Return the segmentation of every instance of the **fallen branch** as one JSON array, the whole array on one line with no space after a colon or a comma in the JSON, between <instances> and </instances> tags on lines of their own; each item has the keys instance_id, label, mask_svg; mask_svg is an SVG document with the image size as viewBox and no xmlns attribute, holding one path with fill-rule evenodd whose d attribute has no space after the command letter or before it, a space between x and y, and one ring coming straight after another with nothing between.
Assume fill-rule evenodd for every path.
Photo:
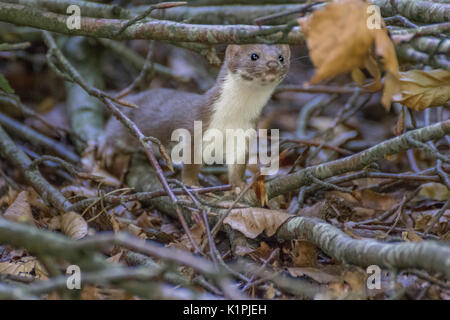
<instances>
[{"instance_id":1,"label":"fallen branch","mask_svg":"<svg viewBox=\"0 0 450 320\"><path fill-rule=\"evenodd\" d=\"M28 182L42 198L45 202L49 202L54 207L63 212L67 211L70 202L61 194L59 190L54 187L43 178L38 169L32 167L32 162L24 152L20 149L3 129L0 124L0 154L7 159L16 167L20 169Z\"/></svg>"},{"instance_id":2,"label":"fallen branch","mask_svg":"<svg viewBox=\"0 0 450 320\"><path fill-rule=\"evenodd\" d=\"M430 241L398 243L384 243L376 240L358 239L354 239L340 230L320 219L305 217L293 217L282 225L276 233L277 238L284 240L290 240L302 238L312 242L328 255L342 263L354 264L362 267L366 267L372 265L377 265L382 268L393 269L399 269L418 268L426 270L430 272L440 272L448 279L450 279L450 247L444 244L438 242Z\"/></svg>"},{"instance_id":3,"label":"fallen branch","mask_svg":"<svg viewBox=\"0 0 450 320\"><path fill-rule=\"evenodd\" d=\"M21 138L31 143L42 147L64 159L76 164L79 160L79 156L70 150L68 150L66 146L34 130L11 118L1 113L0 114L0 125L4 127L8 132L12 133L16 136Z\"/></svg>"},{"instance_id":4,"label":"fallen branch","mask_svg":"<svg viewBox=\"0 0 450 320\"><path fill-rule=\"evenodd\" d=\"M0 21L16 24L69 35L76 35L123 40L128 39L145 39L164 40L176 42L193 42L213 44L234 43L254 43L256 38L265 36L267 40L279 41L294 44L303 43L303 37L298 26L293 28L285 38L281 31L285 30L280 26L271 27L267 26L229 25L206 25L181 23L164 20L150 20L129 27L119 35L117 34L128 20L89 18L81 17L81 25L80 29L69 30L67 26L68 16L54 13L31 7L22 5L0 3Z\"/></svg>"},{"instance_id":5,"label":"fallen branch","mask_svg":"<svg viewBox=\"0 0 450 320\"><path fill-rule=\"evenodd\" d=\"M51 232L38 229L32 226L16 223L0 218L0 243L22 248L37 256L49 256L68 261L79 266L81 270L95 272L105 272L117 267L106 261L98 251L107 247L117 245L136 252L190 267L196 271L212 279L222 290L227 298L241 299L245 297L232 286L226 272L218 269L209 261L182 250L172 249L161 247L125 233L104 233L78 241L70 240L61 235ZM148 292L143 296L151 297L153 288L145 284L135 283L132 288L130 283L125 282L122 286L134 292Z\"/></svg>"},{"instance_id":6,"label":"fallen branch","mask_svg":"<svg viewBox=\"0 0 450 320\"><path fill-rule=\"evenodd\" d=\"M366 150L350 156L340 159L303 169L289 175L278 177L267 183L266 188L269 198L272 198L285 193L296 190L302 186L310 184L313 181L307 176L310 174L319 179L323 180L344 173L352 171L360 170L374 162L382 159L387 156L399 153L415 147L409 140L411 137L421 142L424 142L441 138L450 133L450 120L446 120L429 126L407 132L399 136L380 143Z\"/></svg>"}]
</instances>

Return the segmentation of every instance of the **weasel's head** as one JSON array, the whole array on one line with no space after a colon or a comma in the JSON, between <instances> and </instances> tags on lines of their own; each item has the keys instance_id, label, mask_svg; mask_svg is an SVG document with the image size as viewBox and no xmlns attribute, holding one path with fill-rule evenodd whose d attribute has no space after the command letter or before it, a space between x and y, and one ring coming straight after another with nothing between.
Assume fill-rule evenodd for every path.
<instances>
[{"instance_id":1,"label":"weasel's head","mask_svg":"<svg viewBox=\"0 0 450 320\"><path fill-rule=\"evenodd\" d=\"M281 82L288 72L290 63L290 50L289 45L273 45L253 44L251 45L229 45L226 50L225 60L228 70L233 74L241 78L246 82L252 83L263 86L274 86Z\"/></svg>"}]
</instances>

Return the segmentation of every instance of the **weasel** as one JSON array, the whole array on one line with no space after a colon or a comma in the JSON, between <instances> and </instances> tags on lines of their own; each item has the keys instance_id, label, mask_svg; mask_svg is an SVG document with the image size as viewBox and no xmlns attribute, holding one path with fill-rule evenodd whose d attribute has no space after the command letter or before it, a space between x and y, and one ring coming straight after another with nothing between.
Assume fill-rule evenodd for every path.
<instances>
[{"instance_id":1,"label":"weasel","mask_svg":"<svg viewBox=\"0 0 450 320\"><path fill-rule=\"evenodd\" d=\"M224 62L214 86L202 95L164 88L152 89L136 94L127 96L127 100L138 105L139 109L126 110L126 114L134 121L143 134L157 138L166 146L170 145L172 132L177 129L187 129L193 137L194 127L194 121L202 121L203 133L212 128L217 129L225 134L225 129L248 129L256 127L257 120L263 108L271 96L276 86L281 82L288 72L290 63L290 49L288 45L229 45L226 50ZM111 158L115 152L136 152L139 148L139 142L128 133L126 129L115 117L111 117L106 126L106 133L102 149L103 157ZM198 175L201 165L192 162L183 164L182 179L186 185L198 185ZM228 165L229 182L234 186L240 186L243 182L246 167L246 163ZM197 151L191 146L192 159ZM244 152L247 160L249 149L236 152ZM190 139L193 146L195 139Z\"/></svg>"}]
</instances>

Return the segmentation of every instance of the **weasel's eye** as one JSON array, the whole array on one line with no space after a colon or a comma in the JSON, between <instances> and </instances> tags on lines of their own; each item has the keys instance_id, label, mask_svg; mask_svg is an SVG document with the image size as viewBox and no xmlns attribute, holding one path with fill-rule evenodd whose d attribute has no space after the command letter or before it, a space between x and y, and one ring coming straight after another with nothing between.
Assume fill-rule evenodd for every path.
<instances>
[{"instance_id":1,"label":"weasel's eye","mask_svg":"<svg viewBox=\"0 0 450 320\"><path fill-rule=\"evenodd\" d=\"M284 58L281 54L278 58L278 59L282 64L284 62Z\"/></svg>"},{"instance_id":2,"label":"weasel's eye","mask_svg":"<svg viewBox=\"0 0 450 320\"><path fill-rule=\"evenodd\" d=\"M254 54L251 54L251 60L254 61L258 60L259 58L259 57L256 53L252 53Z\"/></svg>"}]
</instances>

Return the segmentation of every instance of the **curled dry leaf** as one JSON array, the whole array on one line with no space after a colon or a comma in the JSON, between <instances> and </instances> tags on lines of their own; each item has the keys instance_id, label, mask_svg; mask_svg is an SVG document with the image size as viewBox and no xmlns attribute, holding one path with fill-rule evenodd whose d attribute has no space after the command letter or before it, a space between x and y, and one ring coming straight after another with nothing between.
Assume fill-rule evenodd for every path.
<instances>
[{"instance_id":1,"label":"curled dry leaf","mask_svg":"<svg viewBox=\"0 0 450 320\"><path fill-rule=\"evenodd\" d=\"M324 8L316 11L310 16L298 20L306 37L311 58L317 70L315 76L311 79L311 83L315 84L343 73L349 72L364 67L370 72L377 82L379 83L380 73L373 57L374 55L382 58L384 67L390 74L397 76L398 64L393 44L384 27L384 22L378 12L369 11L369 4L361 0L343 0L330 3ZM371 27L368 23L379 20L380 28ZM373 84L368 87L376 88L380 84ZM358 82L362 82L361 76Z\"/></svg>"},{"instance_id":2,"label":"curled dry leaf","mask_svg":"<svg viewBox=\"0 0 450 320\"><path fill-rule=\"evenodd\" d=\"M171 159L168 152L167 151L165 147L161 144L159 146L159 150L161 155L165 162L167 167L171 172L175 172L174 168L173 167Z\"/></svg>"},{"instance_id":3,"label":"curled dry leaf","mask_svg":"<svg viewBox=\"0 0 450 320\"><path fill-rule=\"evenodd\" d=\"M96 160L95 155L95 148L91 147L87 147L84 152L82 156L81 163L83 170L93 176L95 176L95 181L101 181L103 184L114 187L120 187L120 182L118 179L101 168L99 161Z\"/></svg>"},{"instance_id":4,"label":"curled dry leaf","mask_svg":"<svg viewBox=\"0 0 450 320\"><path fill-rule=\"evenodd\" d=\"M268 197L265 186L264 177L262 175L258 177L253 186L253 190L255 191L256 196L258 199L262 208L263 207L270 201L268 201Z\"/></svg>"},{"instance_id":5,"label":"curled dry leaf","mask_svg":"<svg viewBox=\"0 0 450 320\"><path fill-rule=\"evenodd\" d=\"M61 228L63 233L69 237L73 239L80 239L86 236L88 232L88 227L87 223L82 216L74 212L69 212L62 215L61 220Z\"/></svg>"},{"instance_id":6,"label":"curled dry leaf","mask_svg":"<svg viewBox=\"0 0 450 320\"><path fill-rule=\"evenodd\" d=\"M292 215L279 211L271 210L260 208L244 208L242 209L235 209L231 211L227 218L225 218L224 223L229 225L232 228L239 231L249 238L255 238L263 232L268 236L274 235L278 229L288 218L292 217Z\"/></svg>"},{"instance_id":7,"label":"curled dry leaf","mask_svg":"<svg viewBox=\"0 0 450 320\"><path fill-rule=\"evenodd\" d=\"M401 103L412 109L420 111L430 107L442 105L450 100L450 71L441 69L427 71L421 70L412 70L405 72L400 72L400 79L390 76L385 78L385 90L383 93L382 102L386 109L389 109L391 101Z\"/></svg>"},{"instance_id":8,"label":"curled dry leaf","mask_svg":"<svg viewBox=\"0 0 450 320\"><path fill-rule=\"evenodd\" d=\"M12 204L8 208L4 214L4 218L16 222L30 224L34 225L34 221L31 210L31 205L30 207L28 192L26 191L21 191L18 195Z\"/></svg>"}]
</instances>

